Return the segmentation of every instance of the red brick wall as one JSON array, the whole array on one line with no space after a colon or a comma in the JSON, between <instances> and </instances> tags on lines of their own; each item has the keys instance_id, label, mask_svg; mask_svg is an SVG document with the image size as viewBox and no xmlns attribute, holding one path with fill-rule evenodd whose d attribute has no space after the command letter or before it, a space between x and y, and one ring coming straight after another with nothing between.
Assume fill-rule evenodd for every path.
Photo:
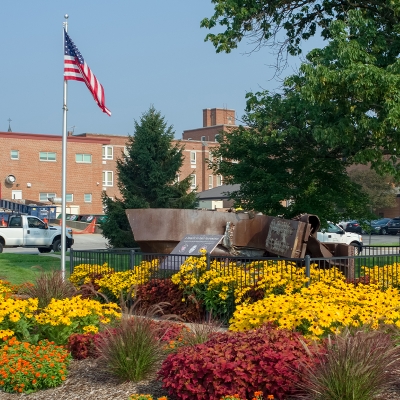
<instances>
[{"instance_id":1,"label":"red brick wall","mask_svg":"<svg viewBox=\"0 0 400 400\"><path fill-rule=\"evenodd\" d=\"M216 125L235 125L235 110L231 110L218 108L214 108L212 109L203 109L203 127L215 126Z\"/></svg>"},{"instance_id":2,"label":"red brick wall","mask_svg":"<svg viewBox=\"0 0 400 400\"><path fill-rule=\"evenodd\" d=\"M0 169L1 199L12 199L12 190L21 190L23 199L39 201L39 193L56 193L57 197L62 197L62 136L46 135L24 134L0 132ZM103 210L101 201L102 181L102 144L99 140L73 137L68 137L67 154L67 193L73 193L73 202L66 205L79 205L81 214L102 214ZM77 163L75 157L76 153L92 154L92 163ZM39 152L56 152L56 161L39 161ZM5 183L5 177L10 174L16 176L16 181L13 185ZM19 160L12 160L10 154L11 150L19 150ZM92 194L92 203L84 203L84 194Z\"/></svg>"}]
</instances>

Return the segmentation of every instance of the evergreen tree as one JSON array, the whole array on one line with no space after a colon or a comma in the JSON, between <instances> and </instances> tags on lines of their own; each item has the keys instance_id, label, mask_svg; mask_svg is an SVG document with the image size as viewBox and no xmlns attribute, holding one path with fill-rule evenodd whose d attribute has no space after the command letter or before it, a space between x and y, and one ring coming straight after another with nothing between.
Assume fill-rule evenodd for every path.
<instances>
[{"instance_id":1,"label":"evergreen tree","mask_svg":"<svg viewBox=\"0 0 400 400\"><path fill-rule=\"evenodd\" d=\"M184 161L183 147L177 143L173 145L174 133L172 126L168 126L161 114L152 106L141 117L139 122L135 121L135 136L129 136L126 153L117 162L118 186L121 193L122 199L111 200L105 193L102 197L108 219L102 224L103 234L108 240L111 247L131 247L136 245L124 209L139 208L194 208L196 201L196 193L189 191L191 183L190 176L178 182L176 178Z\"/></svg>"}]
</instances>

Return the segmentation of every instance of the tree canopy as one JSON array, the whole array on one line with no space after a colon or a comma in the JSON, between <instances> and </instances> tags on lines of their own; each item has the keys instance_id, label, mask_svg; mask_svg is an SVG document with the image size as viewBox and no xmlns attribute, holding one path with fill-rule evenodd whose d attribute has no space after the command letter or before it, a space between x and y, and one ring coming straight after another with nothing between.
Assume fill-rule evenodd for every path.
<instances>
[{"instance_id":1,"label":"tree canopy","mask_svg":"<svg viewBox=\"0 0 400 400\"><path fill-rule=\"evenodd\" d=\"M329 220L338 221L344 218L369 218L368 196L361 191L361 186L350 179L347 173L348 161L341 158L341 146L332 147L314 137L313 127L309 122L310 114L318 112L296 92L288 91L283 95L263 93L248 96L247 112L244 118L247 127L241 126L228 133L221 133L218 139L220 146L215 148L213 167L214 171L223 175L225 183L240 184L240 190L232 193L232 198L244 208L257 210L268 215L282 215L287 218L291 218L301 213L317 214L323 222Z\"/></svg>"},{"instance_id":2,"label":"tree canopy","mask_svg":"<svg viewBox=\"0 0 400 400\"><path fill-rule=\"evenodd\" d=\"M190 176L177 182L176 177L183 163L183 147L177 143L173 144L174 134L172 126L168 126L163 116L152 106L141 117L139 122L135 121L135 131L134 136L129 136L127 144L127 150L117 161L118 185L122 198L113 200L104 193L103 201L108 217L102 225L104 236L109 240L109 244L114 247L131 247L135 245L132 233L124 209L137 208L193 208L197 201L195 192L189 191L191 183Z\"/></svg>"},{"instance_id":3,"label":"tree canopy","mask_svg":"<svg viewBox=\"0 0 400 400\"><path fill-rule=\"evenodd\" d=\"M328 43L324 48L311 51L297 73L285 79L281 93L272 94L267 91L248 95L246 120L249 128L239 128L233 136L224 135L221 139L221 148L218 155L228 160L214 166L215 171L225 175L229 182L242 184L240 192L235 194L237 200L246 201L258 211L279 213L289 216L299 212L317 213L322 219L356 218L369 219L370 203L367 192L349 177L346 168L356 164L368 165L380 175L391 175L394 181L400 181L400 165L398 157L400 146L400 73L400 25L380 14L382 7L392 7L393 14L397 10L384 1L375 4L375 10L379 18L374 19L370 1L351 9L340 15L335 12L329 22ZM293 200L291 206L287 210L279 203L284 200ZM261 195L262 188L272 191ZM229 160L239 160L238 164L231 164Z\"/></svg>"},{"instance_id":4,"label":"tree canopy","mask_svg":"<svg viewBox=\"0 0 400 400\"><path fill-rule=\"evenodd\" d=\"M209 18L204 18L201 22L201 26L210 29L222 28L222 32L208 34L205 39L212 42L218 52L229 52L237 47L244 38L251 40L257 48L267 45L275 45L282 46L292 55L299 54L301 50L301 42L309 38L319 32L324 39L331 39L331 23L338 20L346 20L349 10L360 10L366 18L376 21L382 32L391 36L393 31L397 30L400 5L398 1L384 0L279 0L212 0L214 7L214 14ZM279 35L281 31L285 31L283 35Z\"/></svg>"}]
</instances>

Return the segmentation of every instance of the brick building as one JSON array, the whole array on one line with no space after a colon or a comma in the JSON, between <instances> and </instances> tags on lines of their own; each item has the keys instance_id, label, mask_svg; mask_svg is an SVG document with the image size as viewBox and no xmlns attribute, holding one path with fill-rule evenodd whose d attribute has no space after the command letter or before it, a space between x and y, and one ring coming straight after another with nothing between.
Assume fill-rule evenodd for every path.
<instances>
[{"instance_id":1,"label":"brick building","mask_svg":"<svg viewBox=\"0 0 400 400\"><path fill-rule=\"evenodd\" d=\"M0 132L0 199L27 199L31 202L48 202L49 197L61 198L62 150L62 137L58 135L51 135L5 132ZM119 192L117 182L116 161L125 151L128 136L108 135L92 133L73 135L69 133L67 139L67 213L76 214L102 214L101 192L105 190L110 197L119 197ZM177 177L180 181L190 175L192 179L192 189L199 192L223 185L222 177L213 175L206 162L211 158L210 151L215 144L216 135L222 130L226 131L235 124L235 110L217 109L205 109L203 113L203 128L184 131L179 143L184 146L184 163ZM15 182L11 182L7 178L10 174L16 178Z\"/></svg>"}]
</instances>

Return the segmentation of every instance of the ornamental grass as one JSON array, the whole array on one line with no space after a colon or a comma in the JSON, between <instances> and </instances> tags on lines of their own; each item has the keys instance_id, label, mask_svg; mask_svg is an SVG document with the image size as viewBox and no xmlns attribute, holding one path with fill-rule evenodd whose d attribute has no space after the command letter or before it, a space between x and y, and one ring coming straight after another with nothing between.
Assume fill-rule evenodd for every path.
<instances>
[{"instance_id":1,"label":"ornamental grass","mask_svg":"<svg viewBox=\"0 0 400 400\"><path fill-rule=\"evenodd\" d=\"M392 372L400 368L400 348L396 346L390 335L385 332L377 330L355 330L345 329L341 334L328 338L322 351L308 348L307 344L303 344L312 357L316 357L317 362L314 366L306 365L304 373L304 380L300 386L303 390L303 398L309 400L368 400L375 399L386 388L398 379Z\"/></svg>"},{"instance_id":2,"label":"ornamental grass","mask_svg":"<svg viewBox=\"0 0 400 400\"><path fill-rule=\"evenodd\" d=\"M62 272L60 271L53 271L49 272L41 272L32 285L25 287L22 293L30 297L38 299L38 308L45 308L53 299L57 299L61 300L66 298L70 298L77 294L77 290L72 283L67 280L63 279Z\"/></svg>"},{"instance_id":3,"label":"ornamental grass","mask_svg":"<svg viewBox=\"0 0 400 400\"><path fill-rule=\"evenodd\" d=\"M43 389L59 386L66 379L67 369L70 359L69 352L61 346L57 346L52 342L46 341L41 341L36 345L25 342L20 342L14 336L10 339L6 339L0 349L0 388L6 392L26 393L28 394Z\"/></svg>"},{"instance_id":4,"label":"ornamental grass","mask_svg":"<svg viewBox=\"0 0 400 400\"><path fill-rule=\"evenodd\" d=\"M97 344L97 350L100 355L100 359L111 373L123 380L137 382L147 378L156 372L160 363L166 355L165 344L160 338L160 333L156 331L158 328L151 318L144 316L132 318L123 318L113 334L102 337Z\"/></svg>"}]
</instances>

